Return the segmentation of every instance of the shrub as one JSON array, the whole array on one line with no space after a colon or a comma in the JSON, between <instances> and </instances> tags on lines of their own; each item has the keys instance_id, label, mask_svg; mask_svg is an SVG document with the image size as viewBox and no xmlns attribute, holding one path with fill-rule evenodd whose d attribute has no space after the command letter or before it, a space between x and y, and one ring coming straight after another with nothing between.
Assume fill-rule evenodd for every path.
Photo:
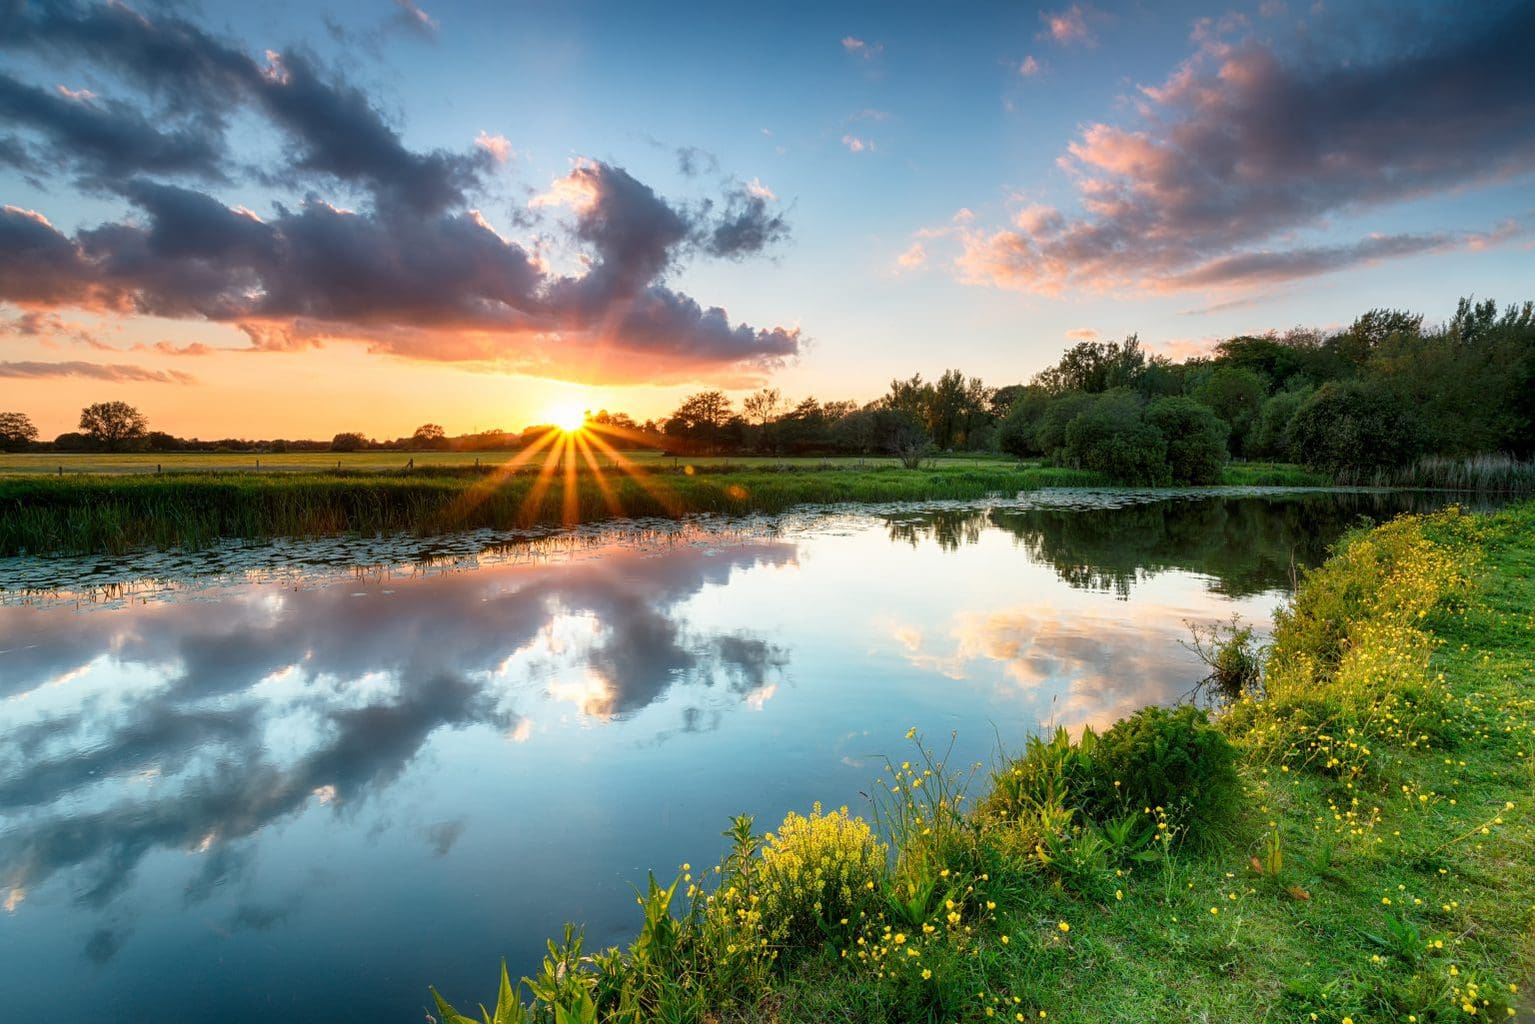
<instances>
[{"instance_id":1,"label":"shrub","mask_svg":"<svg viewBox=\"0 0 1535 1024\"><path fill-rule=\"evenodd\" d=\"M1420 452L1422 440L1419 424L1411 412L1384 388L1355 382L1329 382L1297 409L1290 424L1290 438L1296 452L1307 467L1328 472L1343 480L1356 479L1370 471L1410 464Z\"/></svg>"},{"instance_id":2,"label":"shrub","mask_svg":"<svg viewBox=\"0 0 1535 1024\"><path fill-rule=\"evenodd\" d=\"M1235 768L1238 753L1220 730L1211 725L1205 712L1189 705L1170 710L1150 706L1118 722L1098 739L1095 752L1097 769L1114 784L1124 800L1147 809L1163 808L1180 841L1204 845L1226 832L1239 807L1241 787Z\"/></svg>"},{"instance_id":3,"label":"shrub","mask_svg":"<svg viewBox=\"0 0 1535 1024\"><path fill-rule=\"evenodd\" d=\"M787 945L816 946L824 939L827 930L838 927L842 920L856 920L859 911L871 905L885 872L887 852L863 819L849 816L845 807L824 815L818 802L808 818L790 812L777 833L768 833L763 847L760 886L760 911L772 941Z\"/></svg>"},{"instance_id":4,"label":"shrub","mask_svg":"<svg viewBox=\"0 0 1535 1024\"><path fill-rule=\"evenodd\" d=\"M1116 483L1137 486L1165 486L1170 479L1167 463L1167 443L1160 431L1144 419L1140 397L1128 391L1114 391L1098 396L1068 424L1065 433L1064 458L1075 465L1106 474Z\"/></svg>"},{"instance_id":5,"label":"shrub","mask_svg":"<svg viewBox=\"0 0 1535 1024\"><path fill-rule=\"evenodd\" d=\"M1173 484L1213 484L1219 482L1222 468L1228 457L1226 443L1228 428L1213 412L1199 403L1183 396L1157 399L1146 410L1146 422L1161 432L1167 443L1166 460Z\"/></svg>"}]
</instances>

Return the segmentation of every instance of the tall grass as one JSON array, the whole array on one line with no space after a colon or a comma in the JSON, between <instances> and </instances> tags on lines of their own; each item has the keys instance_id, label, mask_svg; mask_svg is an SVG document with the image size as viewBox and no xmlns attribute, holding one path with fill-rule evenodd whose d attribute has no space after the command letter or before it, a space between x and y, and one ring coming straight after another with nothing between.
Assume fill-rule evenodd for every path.
<instances>
[{"instance_id":1,"label":"tall grass","mask_svg":"<svg viewBox=\"0 0 1535 1024\"><path fill-rule=\"evenodd\" d=\"M1428 456L1407 467L1380 469L1368 474L1359 474L1359 479L1338 481L1344 483L1361 483L1372 486L1429 488L1488 493L1535 494L1535 460L1524 461L1507 454L1483 454L1467 457Z\"/></svg>"},{"instance_id":2,"label":"tall grass","mask_svg":"<svg viewBox=\"0 0 1535 1024\"><path fill-rule=\"evenodd\" d=\"M558 473L544 482L531 470L503 476L472 468L418 470L410 473L206 474L124 477L97 476L0 478L0 554L119 553L140 547L201 548L220 540L399 532L436 533L475 528L511 529L581 523L621 517L676 517L701 513L777 513L801 504L868 503L922 500L969 500L1043 486L1089 486L1103 482L1095 473L1033 467L959 464L926 471L878 468L776 470L733 466L717 469Z\"/></svg>"}]
</instances>

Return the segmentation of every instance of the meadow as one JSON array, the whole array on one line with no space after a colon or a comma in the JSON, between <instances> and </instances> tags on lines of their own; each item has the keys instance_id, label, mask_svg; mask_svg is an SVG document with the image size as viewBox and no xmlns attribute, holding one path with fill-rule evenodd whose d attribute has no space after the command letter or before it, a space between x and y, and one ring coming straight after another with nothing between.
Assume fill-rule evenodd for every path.
<instances>
[{"instance_id":1,"label":"meadow","mask_svg":"<svg viewBox=\"0 0 1535 1024\"><path fill-rule=\"evenodd\" d=\"M8 456L0 464L0 554L118 553L142 547L197 548L222 540L397 532L437 533L474 528L514 529L583 523L610 518L782 512L797 505L979 499L1044 487L1103 486L1108 480L1096 472L1050 467L1004 458L947 457L934 459L921 469L907 469L888 459L674 459L657 454L592 465L564 459L546 471L539 459L516 464L512 455L474 465L472 456L444 453L438 462L423 461L406 471L400 453L362 453L350 456L314 455L262 456L261 469L234 469L226 456L184 455L177 461L145 462L148 456L84 456L63 474L13 471L33 456ZM1286 465L1227 467L1231 484L1323 484L1323 479Z\"/></svg>"},{"instance_id":2,"label":"meadow","mask_svg":"<svg viewBox=\"0 0 1535 1024\"><path fill-rule=\"evenodd\" d=\"M514 986L505 971L486 1021L1218 1021L1431 1022L1506 1019L1530 1013L1535 880L1535 503L1492 514L1407 516L1347 538L1278 614L1272 644L1261 651L1237 628L1208 647L1213 670L1234 688L1213 720L1194 708L1145 710L1099 734L1041 736L988 766L947 764L944 749L913 726L858 810L812 808L765 832L747 815L728 823L725 856L712 868L685 863L639 890L639 935L627 949L586 950L577 927L550 943L542 971ZM434 992L445 1024L470 1021Z\"/></svg>"}]
</instances>

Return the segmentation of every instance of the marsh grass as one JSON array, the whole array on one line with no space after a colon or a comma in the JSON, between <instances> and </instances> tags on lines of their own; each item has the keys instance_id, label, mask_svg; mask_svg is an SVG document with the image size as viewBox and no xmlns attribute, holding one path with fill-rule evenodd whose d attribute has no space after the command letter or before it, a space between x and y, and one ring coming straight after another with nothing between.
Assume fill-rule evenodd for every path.
<instances>
[{"instance_id":1,"label":"marsh grass","mask_svg":"<svg viewBox=\"0 0 1535 1024\"><path fill-rule=\"evenodd\" d=\"M872 900L817 936L771 940L776 925L756 911L762 841L738 818L729 851L708 881L695 882L686 866L670 890L655 884L643 900L642 938L629 951L570 956L571 935L529 984L534 1003L498 1020L1438 1022L1506 1019L1530 1011L1531 921L1535 920L1535 504L1477 517L1455 513L1403 518L1346 541L1335 558L1306 577L1268 652L1266 693L1252 693L1217 724L1237 750L1236 818L1211 843L1186 842L1179 831L1205 828L1199 819L1131 805L1124 815L1078 813L1068 795L1079 784L1097 793L1110 758L1063 732L1024 751L1028 782L1003 792L1014 762L998 766L978 811L955 811L969 770L955 771L910 733L918 754L887 769L876 835L892 845L880 876L864 882ZM649 954L646 936L664 932L674 953L667 966ZM1158 722L1125 734L1127 739L1172 735ZM687 904L661 923L660 892ZM831 835L805 849L840 848ZM1022 831L1018 809L1039 811Z\"/></svg>"},{"instance_id":2,"label":"marsh grass","mask_svg":"<svg viewBox=\"0 0 1535 1024\"><path fill-rule=\"evenodd\" d=\"M436 533L478 528L509 529L572 524L623 517L675 517L703 513L774 513L805 504L977 499L1045 486L1091 486L1103 482L1097 475L1079 471L956 460L930 470L846 467L777 469L743 465L638 469L632 473L559 472L544 481L531 468L504 475L482 467L447 467L388 473L182 474L123 476L0 477L0 554L119 553L142 547L195 549L229 538L249 539L399 532Z\"/></svg>"},{"instance_id":3,"label":"marsh grass","mask_svg":"<svg viewBox=\"0 0 1535 1024\"><path fill-rule=\"evenodd\" d=\"M1486 454L1459 458L1440 456L1425 457L1408 467L1377 470L1359 481L1373 486L1427 488L1482 493L1519 494L1535 493L1535 460L1524 461L1505 454Z\"/></svg>"}]
</instances>

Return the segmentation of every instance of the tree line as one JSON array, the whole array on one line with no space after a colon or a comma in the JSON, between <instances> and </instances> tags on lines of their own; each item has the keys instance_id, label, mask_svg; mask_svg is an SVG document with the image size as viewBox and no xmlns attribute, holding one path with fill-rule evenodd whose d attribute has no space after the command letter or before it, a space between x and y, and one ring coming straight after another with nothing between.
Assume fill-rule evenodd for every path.
<instances>
[{"instance_id":1,"label":"tree line","mask_svg":"<svg viewBox=\"0 0 1535 1024\"><path fill-rule=\"evenodd\" d=\"M874 401L786 399L778 388L761 388L736 404L721 390L688 395L669 416L644 422L602 409L586 420L615 447L656 448L678 454L895 455L911 466L938 451L999 452L1102 472L1122 484L1212 483L1228 458L1292 461L1346 480L1411 463L1423 455L1466 456L1498 452L1522 459L1535 458L1535 302L1501 307L1492 300L1461 299L1450 321L1428 330L1422 315L1394 309L1370 309L1338 333L1306 329L1234 337L1219 343L1211 354L1178 362L1145 351L1134 334L1121 342L1081 342L1027 383L993 387L952 368L935 380L897 379ZM451 437L437 424L424 424L408 437L380 441L349 431L325 440L188 440L149 430L143 416L123 402L105 402L82 409L79 431L39 445L36 429L22 413L0 413L0 445L11 450L229 450L234 451L513 450L534 444L556 427L538 424L515 434L496 429Z\"/></svg>"}]
</instances>

